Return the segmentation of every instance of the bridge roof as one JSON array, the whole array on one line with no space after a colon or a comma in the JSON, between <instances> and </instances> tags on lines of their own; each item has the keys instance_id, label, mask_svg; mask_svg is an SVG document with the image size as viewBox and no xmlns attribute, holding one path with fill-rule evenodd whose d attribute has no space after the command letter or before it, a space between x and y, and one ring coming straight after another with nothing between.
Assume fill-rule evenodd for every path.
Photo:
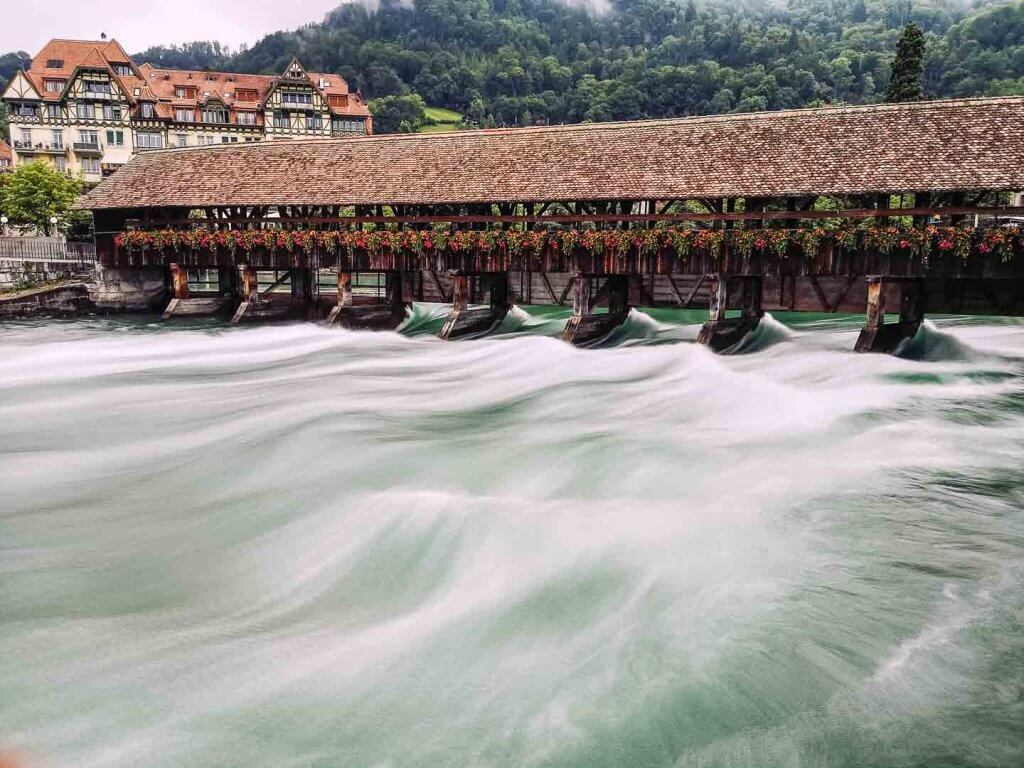
<instances>
[{"instance_id":1,"label":"bridge roof","mask_svg":"<svg viewBox=\"0 0 1024 768\"><path fill-rule=\"evenodd\" d=\"M1024 98L1013 97L799 110L665 120L337 139L277 141L143 152L87 195L79 207L94 209L186 206L431 204L585 200L627 200L720 197L766 197L918 191L1024 190Z\"/></svg>"}]
</instances>

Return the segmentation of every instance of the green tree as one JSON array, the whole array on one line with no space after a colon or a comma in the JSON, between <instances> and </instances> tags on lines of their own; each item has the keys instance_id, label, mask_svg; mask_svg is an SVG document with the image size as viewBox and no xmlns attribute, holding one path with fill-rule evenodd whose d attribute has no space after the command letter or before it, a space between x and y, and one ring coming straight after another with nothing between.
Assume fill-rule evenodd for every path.
<instances>
[{"instance_id":1,"label":"green tree","mask_svg":"<svg viewBox=\"0 0 1024 768\"><path fill-rule=\"evenodd\" d=\"M6 174L0 192L0 209L8 218L11 225L22 231L36 230L47 235L56 234L50 218L57 218L57 231L65 231L68 225L68 218L71 206L82 192L83 184L80 180L70 178L44 162L33 162L16 167L13 172Z\"/></svg>"},{"instance_id":2,"label":"green tree","mask_svg":"<svg viewBox=\"0 0 1024 768\"><path fill-rule=\"evenodd\" d=\"M901 102L916 101L922 99L922 79L924 67L925 38L921 29L915 22L907 24L897 45L896 53L885 98L886 102Z\"/></svg>"},{"instance_id":3,"label":"green tree","mask_svg":"<svg viewBox=\"0 0 1024 768\"><path fill-rule=\"evenodd\" d=\"M415 93L400 95L393 95L371 100L369 106L373 115L374 133L414 133L426 122L426 106L421 96Z\"/></svg>"}]
</instances>

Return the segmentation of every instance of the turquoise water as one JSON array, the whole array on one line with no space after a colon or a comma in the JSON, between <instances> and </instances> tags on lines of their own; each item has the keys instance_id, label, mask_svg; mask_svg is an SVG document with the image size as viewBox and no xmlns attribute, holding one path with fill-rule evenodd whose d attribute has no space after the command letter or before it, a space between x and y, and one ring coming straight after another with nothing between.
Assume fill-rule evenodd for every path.
<instances>
[{"instance_id":1,"label":"turquoise water","mask_svg":"<svg viewBox=\"0 0 1024 768\"><path fill-rule=\"evenodd\" d=\"M776 314L734 356L716 356L692 343L704 313L634 312L626 326L596 349L576 350L557 340L566 311L516 310L491 339L446 343L433 339L444 309L418 305L402 333L354 333L302 324L230 329L215 323L165 324L124 318L0 325L0 748L21 768L80 766L1012 766L1024 763L1024 327L1011 320L933 318L900 357L851 354L861 317Z\"/></svg>"}]
</instances>

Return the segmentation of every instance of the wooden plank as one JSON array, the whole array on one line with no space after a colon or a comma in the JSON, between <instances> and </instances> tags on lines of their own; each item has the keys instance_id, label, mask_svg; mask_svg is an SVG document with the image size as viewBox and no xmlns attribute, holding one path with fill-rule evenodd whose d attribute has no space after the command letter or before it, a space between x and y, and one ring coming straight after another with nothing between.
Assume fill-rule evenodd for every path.
<instances>
[{"instance_id":1,"label":"wooden plank","mask_svg":"<svg viewBox=\"0 0 1024 768\"><path fill-rule=\"evenodd\" d=\"M557 306L564 306L567 299L574 286L574 280L571 275L570 278L567 282L566 286L557 302Z\"/></svg>"},{"instance_id":2,"label":"wooden plank","mask_svg":"<svg viewBox=\"0 0 1024 768\"><path fill-rule=\"evenodd\" d=\"M697 282L691 290L687 297L683 305L683 308L690 307L699 290L702 286L707 276L706 274L701 274Z\"/></svg>"},{"instance_id":3,"label":"wooden plank","mask_svg":"<svg viewBox=\"0 0 1024 768\"><path fill-rule=\"evenodd\" d=\"M667 278L672 290L679 302L681 308L685 306L685 301L672 275L668 273Z\"/></svg>"},{"instance_id":4,"label":"wooden plank","mask_svg":"<svg viewBox=\"0 0 1024 768\"><path fill-rule=\"evenodd\" d=\"M540 275L545 288L553 304L561 304L556 297L550 282L547 276L546 272L541 271Z\"/></svg>"}]
</instances>

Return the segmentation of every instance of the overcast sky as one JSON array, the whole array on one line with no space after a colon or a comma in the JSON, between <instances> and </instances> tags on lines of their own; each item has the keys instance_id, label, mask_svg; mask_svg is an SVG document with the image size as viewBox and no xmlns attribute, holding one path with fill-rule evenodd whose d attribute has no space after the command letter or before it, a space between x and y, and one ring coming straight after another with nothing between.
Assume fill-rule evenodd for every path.
<instances>
[{"instance_id":1,"label":"overcast sky","mask_svg":"<svg viewBox=\"0 0 1024 768\"><path fill-rule=\"evenodd\" d=\"M154 45L186 42L194 40L217 40L236 48L243 43L252 44L265 34L282 29L289 29L323 18L326 12L337 6L341 0L133 0L127 3L108 0L49 0L44 4L4 0L0 28L0 53L21 49L32 55L50 38L97 39L103 32L119 41L131 55Z\"/></svg>"}]
</instances>

